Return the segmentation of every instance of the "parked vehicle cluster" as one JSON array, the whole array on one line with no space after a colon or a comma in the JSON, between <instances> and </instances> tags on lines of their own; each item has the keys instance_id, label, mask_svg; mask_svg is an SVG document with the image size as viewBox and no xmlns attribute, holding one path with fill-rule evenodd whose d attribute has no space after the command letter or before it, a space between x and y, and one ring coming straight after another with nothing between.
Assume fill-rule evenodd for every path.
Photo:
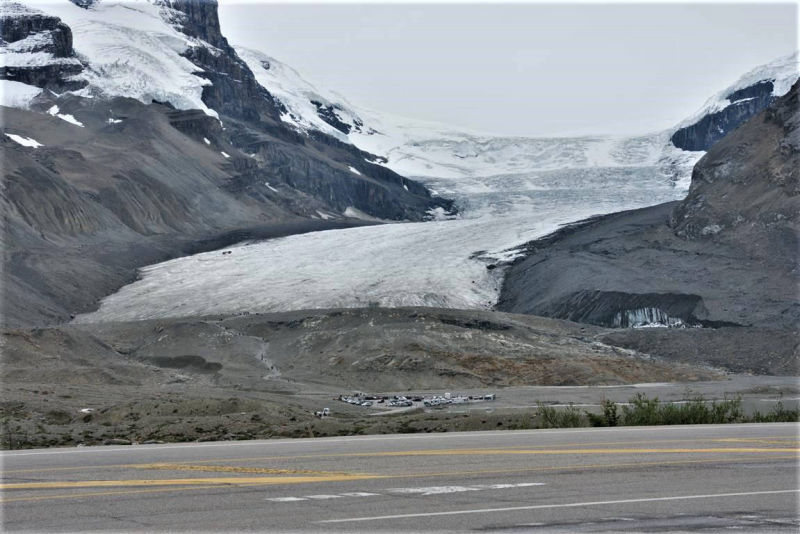
<instances>
[{"instance_id":1,"label":"parked vehicle cluster","mask_svg":"<svg viewBox=\"0 0 800 534\"><path fill-rule=\"evenodd\" d=\"M460 404L475 401L491 401L495 400L495 394L477 395L458 395L454 396L450 393L445 393L442 395L424 396L382 395L368 395L361 393L354 393L351 395L339 395L336 400L359 406L370 407L377 404L383 404L390 407L411 407L416 402L422 403L425 407L430 407L441 406L451 404Z\"/></svg>"}]
</instances>

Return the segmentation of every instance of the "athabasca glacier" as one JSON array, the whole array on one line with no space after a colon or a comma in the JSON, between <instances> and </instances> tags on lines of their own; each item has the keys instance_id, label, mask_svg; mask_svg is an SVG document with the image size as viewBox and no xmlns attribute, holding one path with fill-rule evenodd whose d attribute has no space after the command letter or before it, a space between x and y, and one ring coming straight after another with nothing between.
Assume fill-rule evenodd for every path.
<instances>
[{"instance_id":1,"label":"athabasca glacier","mask_svg":"<svg viewBox=\"0 0 800 534\"><path fill-rule=\"evenodd\" d=\"M590 136L570 138L512 138L460 131L444 125L406 119L355 107L335 93L318 91L291 68L261 53L238 48L238 52L257 78L288 110L281 119L300 131L319 130L378 156L380 162L403 175L423 181L432 191L455 198L461 211L458 219L436 212L427 223L399 223L311 233L233 247L231 255L213 251L142 268L141 279L103 300L98 311L77 318L77 322L89 322L245 312L262 312L312 308L419 305L458 308L489 308L496 302L502 279L502 262L512 258L521 244L551 232L563 224L594 215L681 199L688 188L691 168L702 153L681 151L669 143L670 131L631 137ZM192 43L163 21L147 1L138 10L144 29L111 27L127 35L115 35L98 20L69 20L75 34L75 49L92 57L104 39L130 41L143 50L159 50L162 55L146 55L142 63L145 74L168 73L167 77L143 76L144 86L124 87L131 74L110 69L120 63L102 66L109 78L89 79L90 86L104 94L128 93L139 99L162 97L180 108L197 107L211 113L199 99L203 83L178 54ZM350 129L346 133L321 119L319 108L328 110ZM318 213L321 218L348 216L364 217L350 209L344 214ZM112 3L96 17L114 16ZM74 15L72 7L62 9L62 19Z\"/></svg>"},{"instance_id":2,"label":"athabasca glacier","mask_svg":"<svg viewBox=\"0 0 800 534\"><path fill-rule=\"evenodd\" d=\"M211 314L279 311L314 308L359 307L377 303L383 306L431 306L455 308L490 308L497 300L503 270L486 268L513 257L514 247L555 230L559 225L593 215L678 199L686 193L650 168L589 168L470 179L456 197L463 210L460 218L419 223L398 223L310 233L233 247L228 255L216 250L143 268L141 279L104 299L98 311L77 318L78 322L112 321ZM458 181L425 179L431 187L458 189Z\"/></svg>"}]
</instances>

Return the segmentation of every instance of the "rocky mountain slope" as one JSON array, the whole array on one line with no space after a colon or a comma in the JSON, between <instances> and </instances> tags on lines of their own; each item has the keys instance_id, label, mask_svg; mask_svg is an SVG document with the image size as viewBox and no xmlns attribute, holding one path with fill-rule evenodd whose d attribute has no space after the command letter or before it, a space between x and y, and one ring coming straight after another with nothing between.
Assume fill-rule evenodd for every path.
<instances>
[{"instance_id":1,"label":"rocky mountain slope","mask_svg":"<svg viewBox=\"0 0 800 534\"><path fill-rule=\"evenodd\" d=\"M80 3L84 7L65 2L46 6L47 13L9 1L0 5L3 44L2 91L4 178L6 185L0 198L5 216L3 319L8 326L57 322L94 307L99 298L134 278L137 267L246 236L271 236L359 223L350 216L421 221L431 209L449 210L451 202L431 195L424 186L368 161L374 157L324 134L302 136L279 119L284 107L261 85L221 35L214 2L172 2Z\"/></svg>"},{"instance_id":2,"label":"rocky mountain slope","mask_svg":"<svg viewBox=\"0 0 800 534\"><path fill-rule=\"evenodd\" d=\"M788 93L716 144L695 166L690 192L686 200L598 218L563 230L547 238L529 244L528 256L511 267L503 288L499 309L550 316L609 326L654 324L719 326L724 325L751 325L796 330L800 321L800 275L797 270L800 205L800 142L797 82Z\"/></svg>"}]
</instances>

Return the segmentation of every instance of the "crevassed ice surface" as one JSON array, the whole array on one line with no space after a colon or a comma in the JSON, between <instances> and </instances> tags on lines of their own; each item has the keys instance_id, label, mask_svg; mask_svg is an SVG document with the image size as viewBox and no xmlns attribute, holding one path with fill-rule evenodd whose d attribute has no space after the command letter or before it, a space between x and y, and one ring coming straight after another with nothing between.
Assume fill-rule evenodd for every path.
<instances>
[{"instance_id":1,"label":"crevassed ice surface","mask_svg":"<svg viewBox=\"0 0 800 534\"><path fill-rule=\"evenodd\" d=\"M464 211L460 219L419 223L398 223L351 229L323 231L237 246L227 256L215 251L169 261L142 269L142 278L103 300L99 311L77 318L78 322L126 320L223 313L281 311L310 308L359 307L374 303L384 306L420 305L459 308L490 308L496 301L500 287L499 269L487 270L487 265L513 255L512 248L556 229L559 225L590 216L682 198L686 192L651 167L569 169L465 179L425 179L430 188L452 192Z\"/></svg>"}]
</instances>

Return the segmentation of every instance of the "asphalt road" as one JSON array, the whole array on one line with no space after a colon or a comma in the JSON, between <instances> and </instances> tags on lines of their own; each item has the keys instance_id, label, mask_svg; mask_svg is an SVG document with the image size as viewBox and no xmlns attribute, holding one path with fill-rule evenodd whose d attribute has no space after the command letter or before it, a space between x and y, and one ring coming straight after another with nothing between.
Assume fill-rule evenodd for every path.
<instances>
[{"instance_id":1,"label":"asphalt road","mask_svg":"<svg viewBox=\"0 0 800 534\"><path fill-rule=\"evenodd\" d=\"M745 425L579 429L399 435L237 442L220 442L14 451L3 453L2 509L4 530L67 531L105 530L282 531L501 531L505 532L702 531L798 531L798 469L800 424L753 424Z\"/></svg>"}]
</instances>

